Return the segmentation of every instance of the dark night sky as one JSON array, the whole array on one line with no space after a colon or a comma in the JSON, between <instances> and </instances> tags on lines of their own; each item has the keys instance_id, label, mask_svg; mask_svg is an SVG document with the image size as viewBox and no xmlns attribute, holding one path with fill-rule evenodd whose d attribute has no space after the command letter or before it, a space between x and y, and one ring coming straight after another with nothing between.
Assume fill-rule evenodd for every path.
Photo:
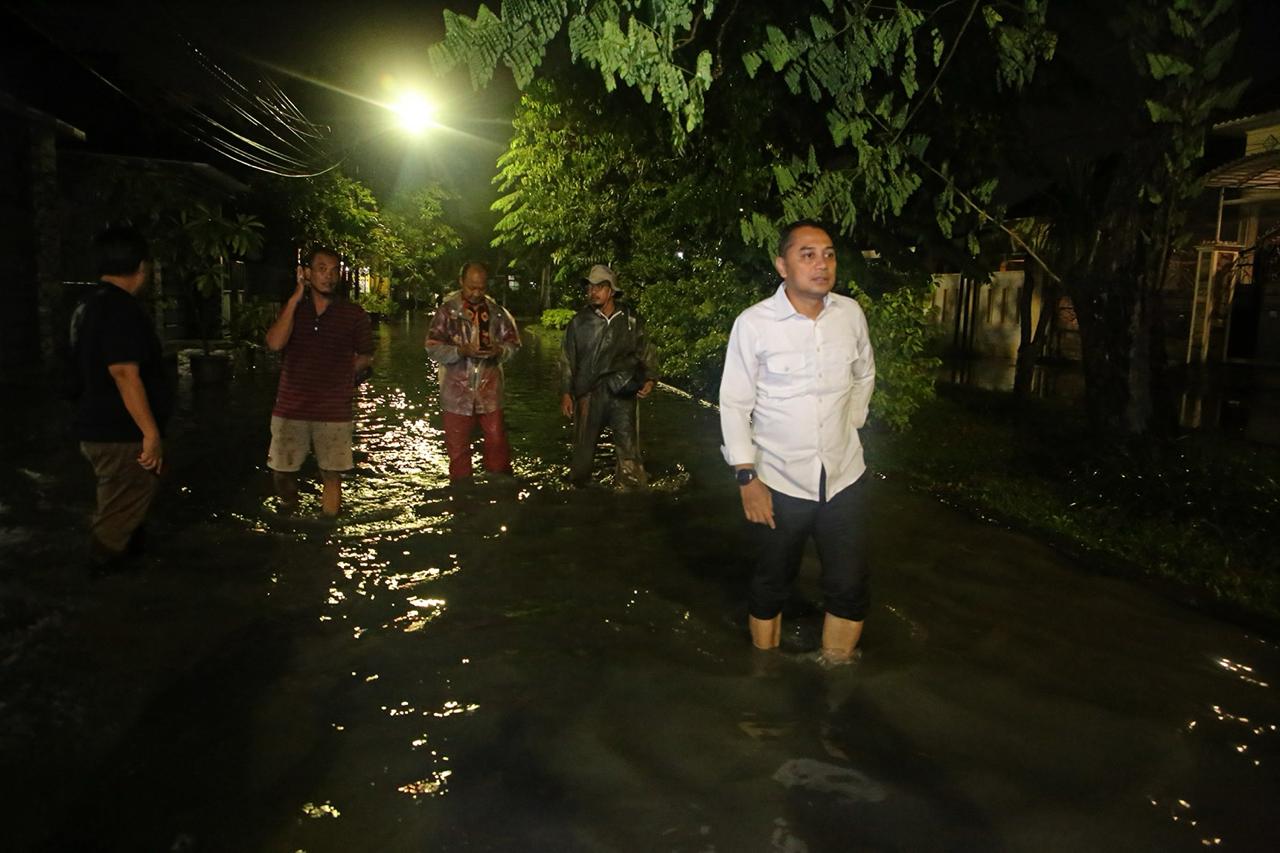
<instances>
[{"instance_id":1,"label":"dark night sky","mask_svg":"<svg viewBox=\"0 0 1280 853\"><path fill-rule=\"evenodd\" d=\"M130 5L128 13L114 11L114 3L51 1L0 6L0 88L89 132L88 149L203 160L235 173L235 167L181 134L175 124L183 115L166 97L179 93L199 104L214 102L216 87L193 59L188 41L249 86L264 74L279 84L313 121L333 127L327 146L331 160L345 155L344 168L372 186L382 196L436 179L462 196L458 212L478 225L474 238L479 242L493 217L486 209L495 194L490 183L496 159L506 145L515 93L505 69L498 72L496 84L476 94L462 72L438 80L429 70L425 49L441 36L443 7L471 14L479 3L406 0L248 2L237 0L215 4L190 0ZM1244 0L1237 68L1255 79L1238 112L1244 114L1280 107L1277 54L1280 1ZM441 123L450 127L413 140L387 126L389 113L363 99L389 99L396 84L422 87L442 105ZM85 70L86 64L128 91L130 101L115 93ZM1123 49L1099 30L1097 43L1085 38L1086 49ZM316 82L351 92L344 95Z\"/></svg>"},{"instance_id":2,"label":"dark night sky","mask_svg":"<svg viewBox=\"0 0 1280 853\"><path fill-rule=\"evenodd\" d=\"M88 132L88 149L203 160L235 173L237 167L183 135L176 126L189 120L165 98L178 94L198 104L216 103L217 85L193 58L188 42L249 87L264 74L278 84L312 121L333 128L326 146L332 160L345 156L343 168L370 184L380 196L436 179L462 196L458 213L489 222L494 165L508 138L515 90L503 74L485 91L474 92L464 72L437 78L431 73L425 50L442 35L444 5L470 14L479 3L397 2L228 2L216 4L180 1L134 7L126 14L94 2L14 3L0 11L0 87ZM440 105L441 127L416 140L396 130L387 111L364 99L392 101L398 86L422 90ZM86 66L129 93L128 100L94 77Z\"/></svg>"}]
</instances>

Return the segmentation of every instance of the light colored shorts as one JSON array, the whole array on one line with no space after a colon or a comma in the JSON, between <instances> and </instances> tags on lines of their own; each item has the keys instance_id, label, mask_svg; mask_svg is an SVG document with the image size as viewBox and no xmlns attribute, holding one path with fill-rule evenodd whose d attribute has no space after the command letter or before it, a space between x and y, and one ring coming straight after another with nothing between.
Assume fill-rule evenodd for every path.
<instances>
[{"instance_id":1,"label":"light colored shorts","mask_svg":"<svg viewBox=\"0 0 1280 853\"><path fill-rule=\"evenodd\" d=\"M328 422L297 420L271 416L271 440L267 463L270 470L288 473L297 472L301 467L308 453L313 451L320 469L333 472L343 472L351 470L354 466L352 451L353 422Z\"/></svg>"}]
</instances>

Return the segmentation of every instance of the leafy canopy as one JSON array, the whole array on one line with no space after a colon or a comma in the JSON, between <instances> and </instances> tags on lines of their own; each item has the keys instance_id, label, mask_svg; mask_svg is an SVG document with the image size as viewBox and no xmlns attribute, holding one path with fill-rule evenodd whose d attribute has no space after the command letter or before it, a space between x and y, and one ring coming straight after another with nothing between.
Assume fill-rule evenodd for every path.
<instances>
[{"instance_id":1,"label":"leafy canopy","mask_svg":"<svg viewBox=\"0 0 1280 853\"><path fill-rule=\"evenodd\" d=\"M497 14L482 4L474 18L446 11L444 40L432 48L432 59L440 69L466 66L476 87L487 85L499 63L509 68L521 88L530 85L552 41L565 32L573 60L598 71L608 92L622 84L638 91L648 102L656 98L671 119L672 141L681 146L708 115L707 98L719 81L736 79L733 68L741 68L752 78L765 72L781 77L793 99L773 109L799 110L804 99L824 124L829 138L822 144L801 138L773 164L774 185L781 199L781 217L753 210L743 223L743 237L766 246L775 238L777 221L821 217L849 235L861 216L882 220L898 214L929 178L944 185L936 202L938 227L949 235L960 211L989 201L996 184L986 175L961 188L946 161L926 161L932 137L917 119L922 109L944 103L951 93L973 83L971 73L949 81L945 73L965 43L969 54L990 55L992 81L997 87L1019 88L1032 76L1038 61L1052 56L1056 39L1044 27L1047 0L955 3L900 2L890 5L860 0L825 0L820 4L699 0L504 0Z\"/></svg>"}]
</instances>

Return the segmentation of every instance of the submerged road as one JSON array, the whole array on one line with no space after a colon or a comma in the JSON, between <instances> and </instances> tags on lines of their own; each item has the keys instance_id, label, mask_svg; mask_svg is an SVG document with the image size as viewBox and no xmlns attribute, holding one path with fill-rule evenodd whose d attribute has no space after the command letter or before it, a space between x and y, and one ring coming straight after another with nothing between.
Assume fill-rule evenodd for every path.
<instances>
[{"instance_id":1,"label":"submerged road","mask_svg":"<svg viewBox=\"0 0 1280 853\"><path fill-rule=\"evenodd\" d=\"M1181 607L1137 585L1096 574L1030 539L971 519L887 479L873 482L875 600L858 665L826 671L805 650L817 637L815 564L807 560L783 654L754 653L743 630L745 572L737 491L719 457L716 412L664 389L643 406L641 433L654 488L642 494L565 487L569 431L557 412L555 341L531 338L509 369L508 415L519 481L449 491L433 378L421 350L422 326L383 325L375 376L358 401L358 474L348 492L354 519L336 531L272 524L264 461L275 372L269 365L241 372L229 390L185 394L170 444L173 470L143 570L90 583L76 550L92 490L87 468L56 424L60 405L36 391L0 431L7 452L0 471L0 547L4 548L3 780L4 849L171 851L783 851L940 850L1083 851L1275 850L1280 841L1279 651L1270 640Z\"/></svg>"}]
</instances>

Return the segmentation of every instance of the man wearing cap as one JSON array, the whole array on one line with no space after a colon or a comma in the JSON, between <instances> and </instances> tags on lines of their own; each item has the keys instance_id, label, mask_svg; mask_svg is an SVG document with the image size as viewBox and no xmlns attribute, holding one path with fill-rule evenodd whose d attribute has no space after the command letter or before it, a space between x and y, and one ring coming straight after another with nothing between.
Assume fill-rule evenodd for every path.
<instances>
[{"instance_id":1,"label":"man wearing cap","mask_svg":"<svg viewBox=\"0 0 1280 853\"><path fill-rule=\"evenodd\" d=\"M617 479L624 486L643 486L647 481L638 444L637 401L651 394L658 374L656 352L636 311L618 301L621 294L614 271L599 263L591 268L584 283L589 303L573 317L565 330L561 359L561 409L564 416L574 420L574 442L571 466L571 482L580 486L590 482L595 449L605 425L610 427L617 458Z\"/></svg>"},{"instance_id":2,"label":"man wearing cap","mask_svg":"<svg viewBox=\"0 0 1280 853\"><path fill-rule=\"evenodd\" d=\"M865 315L855 300L832 292L836 282L836 254L828 232L816 222L802 219L783 230L774 267L783 280L773 295L739 314L731 331L719 393L724 458L735 470L745 517L751 524L754 565L749 594L749 630L755 647L768 650L779 646L782 611L808 539L814 539L821 565L825 615L821 657L827 663L849 662L860 637L869 602L865 512L866 468L857 430L864 424L874 384L874 361Z\"/></svg>"},{"instance_id":3,"label":"man wearing cap","mask_svg":"<svg viewBox=\"0 0 1280 853\"><path fill-rule=\"evenodd\" d=\"M471 436L478 424L484 436L483 454L485 470L497 474L511 474L511 454L502 411L504 389L502 363L510 359L522 344L513 317L486 293L489 271L483 263L471 260L461 267L458 291L447 295L433 317L425 344L430 357L438 364L446 448L449 456L449 476L452 484L468 480L473 472Z\"/></svg>"}]
</instances>

